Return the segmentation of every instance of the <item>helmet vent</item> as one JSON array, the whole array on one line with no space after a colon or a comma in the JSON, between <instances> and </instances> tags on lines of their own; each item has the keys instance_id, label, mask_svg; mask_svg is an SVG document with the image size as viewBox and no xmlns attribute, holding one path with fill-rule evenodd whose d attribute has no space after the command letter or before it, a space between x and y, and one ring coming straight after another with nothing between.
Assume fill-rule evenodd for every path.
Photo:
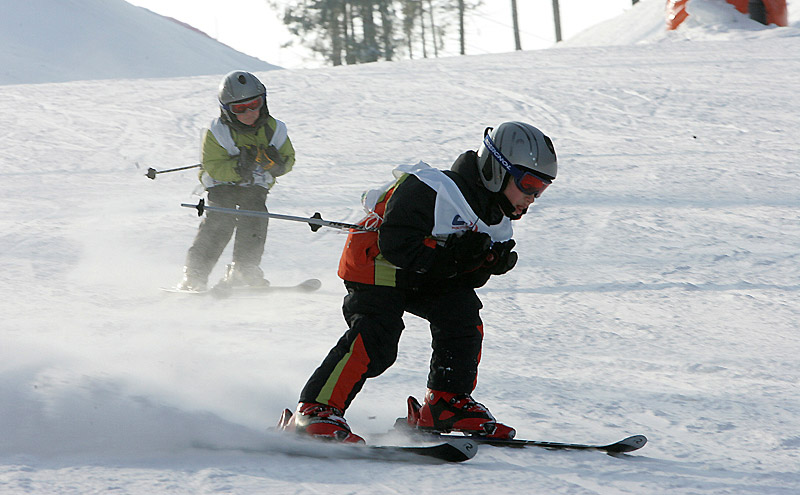
<instances>
[{"instance_id":1,"label":"helmet vent","mask_svg":"<svg viewBox=\"0 0 800 495\"><path fill-rule=\"evenodd\" d=\"M484 163L481 170L484 178L487 181L491 181L493 173L492 175L491 157L488 157L484 162Z\"/></svg>"},{"instance_id":2,"label":"helmet vent","mask_svg":"<svg viewBox=\"0 0 800 495\"><path fill-rule=\"evenodd\" d=\"M553 155L556 155L555 149L553 144L551 140L547 135L543 135L543 137L547 146Z\"/></svg>"}]
</instances>

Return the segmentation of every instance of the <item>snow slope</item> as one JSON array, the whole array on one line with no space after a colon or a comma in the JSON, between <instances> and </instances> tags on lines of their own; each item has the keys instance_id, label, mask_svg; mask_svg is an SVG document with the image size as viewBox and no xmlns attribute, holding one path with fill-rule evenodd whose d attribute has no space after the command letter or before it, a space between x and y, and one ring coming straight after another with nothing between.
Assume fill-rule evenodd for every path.
<instances>
[{"instance_id":1,"label":"snow slope","mask_svg":"<svg viewBox=\"0 0 800 495\"><path fill-rule=\"evenodd\" d=\"M0 0L0 45L3 53L0 68L0 84L25 84L82 80L176 77L223 73L240 68L256 71L272 70L278 67L239 52L186 25L121 0L28 0L21 2L14 0Z\"/></svg>"},{"instance_id":2,"label":"snow slope","mask_svg":"<svg viewBox=\"0 0 800 495\"><path fill-rule=\"evenodd\" d=\"M515 227L520 263L481 289L486 338L476 397L524 437L560 441L611 441L639 432L651 441L633 456L615 458L596 453L482 448L475 459L460 465L418 465L287 456L282 439L266 433L284 407L293 407L303 383L346 327L339 312L344 289L334 273L345 236L327 228L313 234L304 224L272 221L262 268L275 284L319 276L324 288L313 294L215 300L162 293L157 287L175 283L199 219L179 203L194 200L195 174L189 171L144 178L146 167L162 169L195 163L201 128L216 115L214 94L221 74L194 77L8 85L0 87L0 176L4 184L0 231L0 493L253 494L498 493L597 494L793 494L800 491L800 371L799 173L796 166L800 136L800 35L795 27L712 40L587 47L310 70L262 72L273 113L287 123L299 157L294 171L281 179L267 202L272 212L358 221L361 191L388 181L392 167L421 159L445 169L461 151L477 148L484 127L515 119L532 122L553 137L561 165L558 180ZM355 431L375 442L405 410L405 397L424 393L430 335L423 321L409 315L397 363L383 376L369 381L346 415Z\"/></svg>"}]
</instances>

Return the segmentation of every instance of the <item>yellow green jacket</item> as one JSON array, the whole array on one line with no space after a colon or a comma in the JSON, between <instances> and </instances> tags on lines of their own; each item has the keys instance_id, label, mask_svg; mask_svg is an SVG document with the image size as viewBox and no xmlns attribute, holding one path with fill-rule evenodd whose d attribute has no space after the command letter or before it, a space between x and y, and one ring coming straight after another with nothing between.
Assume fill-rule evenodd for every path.
<instances>
[{"instance_id":1,"label":"yellow green jacket","mask_svg":"<svg viewBox=\"0 0 800 495\"><path fill-rule=\"evenodd\" d=\"M291 170L295 160L295 152L288 135L286 125L281 121L269 116L264 125L252 130L242 131L229 126L220 118L216 118L204 132L202 143L200 180L207 189L222 184L249 186L255 185L269 189L274 185L276 177L286 174ZM253 181L244 182L236 169L240 147L256 147L259 151L256 161L258 165L253 174ZM284 163L279 165L267 157L265 150L271 145L276 148Z\"/></svg>"}]
</instances>

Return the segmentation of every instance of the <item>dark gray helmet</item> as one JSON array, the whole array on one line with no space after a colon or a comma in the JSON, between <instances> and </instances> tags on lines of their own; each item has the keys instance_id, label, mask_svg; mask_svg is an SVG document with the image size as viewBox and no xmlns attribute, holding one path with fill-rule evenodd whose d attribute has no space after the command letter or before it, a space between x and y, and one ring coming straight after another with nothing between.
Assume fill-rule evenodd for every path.
<instances>
[{"instance_id":1,"label":"dark gray helmet","mask_svg":"<svg viewBox=\"0 0 800 495\"><path fill-rule=\"evenodd\" d=\"M546 179L552 180L556 178L557 172L557 159L552 140L538 129L529 124L515 121L502 123L496 129L486 128L491 141L501 157L505 157L510 164L525 168ZM486 138L478 151L478 167L481 180L486 188L492 192L500 192L507 182L509 173L507 169L499 162L497 157L487 146Z\"/></svg>"},{"instance_id":2,"label":"dark gray helmet","mask_svg":"<svg viewBox=\"0 0 800 495\"><path fill-rule=\"evenodd\" d=\"M242 71L232 71L225 76L220 84L218 94L218 98L221 105L227 105L231 103L251 99L261 95L266 96L266 88L257 77L248 72Z\"/></svg>"},{"instance_id":3,"label":"dark gray helmet","mask_svg":"<svg viewBox=\"0 0 800 495\"><path fill-rule=\"evenodd\" d=\"M218 97L222 114L224 118L231 125L238 128L244 128L248 127L238 121L230 111L229 105L236 102L245 101L261 96L265 99L260 114L258 121L253 125L258 128L269 117L269 111L266 98L267 94L265 87L258 78L251 73L244 71L233 71L225 75L219 86Z\"/></svg>"}]
</instances>

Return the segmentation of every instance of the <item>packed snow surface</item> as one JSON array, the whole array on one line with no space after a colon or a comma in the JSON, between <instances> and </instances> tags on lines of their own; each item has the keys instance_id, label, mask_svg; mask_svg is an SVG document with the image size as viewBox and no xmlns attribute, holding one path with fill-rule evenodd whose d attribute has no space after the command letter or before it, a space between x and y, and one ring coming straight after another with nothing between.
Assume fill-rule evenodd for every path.
<instances>
[{"instance_id":1,"label":"packed snow surface","mask_svg":"<svg viewBox=\"0 0 800 495\"><path fill-rule=\"evenodd\" d=\"M200 219L179 203L197 201L195 170L144 177L148 166L161 170L196 163L201 129L217 115L215 92L224 70L208 76L95 80L0 86L0 173L4 186L0 231L0 337L0 493L242 494L511 493L572 494L795 494L800 492L800 302L800 172L796 163L800 149L800 32L797 27L766 28L734 14L726 29L689 25L650 43L570 47L495 55L307 70L258 72L268 87L271 113L286 122L298 154L295 169L278 182L267 200L271 212L353 222L361 218L360 192L389 181L393 167L422 160L445 170L461 152L478 147L484 128L509 120L529 121L552 137L559 155L559 177L514 229L520 260L515 269L478 290L484 305L485 342L475 397L525 439L610 443L632 434L648 435L648 445L629 456L482 447L475 459L459 465L427 465L327 458L322 448L289 456L291 442L268 431L285 407L293 408L303 384L346 327L339 311L345 291L335 272L345 235L329 228L313 232L301 223L272 220L262 267L273 284L290 284L315 276L324 283L319 292L215 299L159 291L176 283ZM425 321L408 315L397 363L381 377L369 380L346 414L353 430L376 444L405 410L405 397L424 393L431 339ZM643 0L608 28L622 32L631 15L655 18L662 0ZM693 0L690 5L723 9L725 2ZM211 277L217 279L231 254L227 250Z\"/></svg>"}]
</instances>

